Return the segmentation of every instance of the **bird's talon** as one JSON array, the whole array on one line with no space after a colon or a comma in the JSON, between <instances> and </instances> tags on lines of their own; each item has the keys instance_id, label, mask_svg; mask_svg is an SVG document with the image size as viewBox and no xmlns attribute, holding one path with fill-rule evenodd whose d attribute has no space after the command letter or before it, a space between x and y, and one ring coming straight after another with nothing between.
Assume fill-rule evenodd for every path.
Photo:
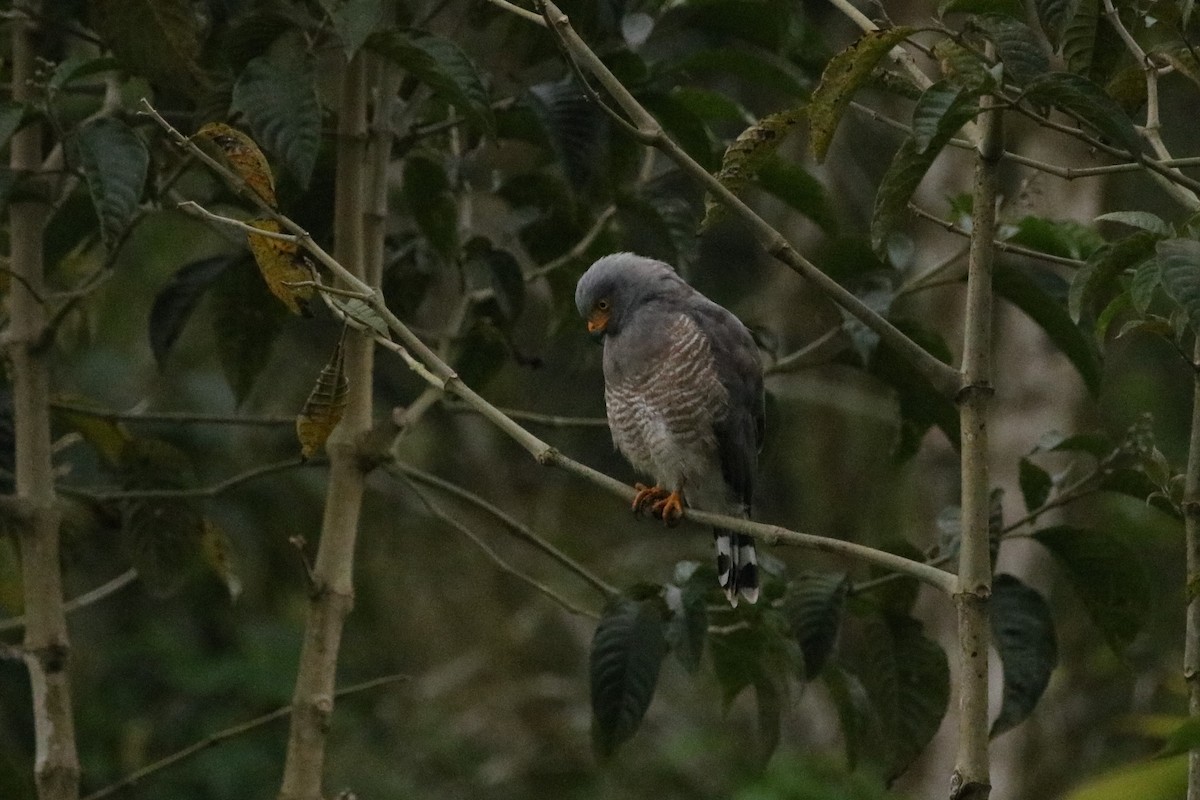
<instances>
[{"instance_id":1,"label":"bird's talon","mask_svg":"<svg viewBox=\"0 0 1200 800\"><path fill-rule=\"evenodd\" d=\"M649 509L653 514L658 515L658 505L670 494L660 486L648 486L638 482L633 487L638 491L632 502L632 510L636 513L642 513Z\"/></svg>"},{"instance_id":2,"label":"bird's talon","mask_svg":"<svg viewBox=\"0 0 1200 800\"><path fill-rule=\"evenodd\" d=\"M681 494L677 491L672 491L664 498L655 502L652 508L652 512L655 516L659 516L667 526L676 526L683 514L683 503Z\"/></svg>"}]
</instances>

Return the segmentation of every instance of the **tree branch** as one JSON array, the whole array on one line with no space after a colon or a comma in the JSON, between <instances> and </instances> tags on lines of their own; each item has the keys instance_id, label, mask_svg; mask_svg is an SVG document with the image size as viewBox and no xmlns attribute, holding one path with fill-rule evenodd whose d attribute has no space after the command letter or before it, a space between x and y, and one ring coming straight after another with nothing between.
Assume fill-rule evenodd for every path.
<instances>
[{"instance_id":1,"label":"tree branch","mask_svg":"<svg viewBox=\"0 0 1200 800\"><path fill-rule=\"evenodd\" d=\"M1183 511L1184 515L1186 558L1186 623L1184 649L1183 677L1187 686L1189 715L1194 720L1200 718L1200 370L1193 369L1193 400L1192 423L1185 476ZM1187 800L1200 800L1200 748L1189 751ZM1194 355L1195 363L1200 363L1200 337L1197 337Z\"/></svg>"},{"instance_id":2,"label":"tree branch","mask_svg":"<svg viewBox=\"0 0 1200 800\"><path fill-rule=\"evenodd\" d=\"M959 722L958 751L950 788L950 800L986 800L990 791L988 751L988 661L989 643L988 600L991 588L991 572L989 530L990 496L987 423L990 400L993 393L991 370L992 324L992 271L994 252L998 166L1003 152L1001 111L993 109L981 113L980 124L983 134L976 159L972 232L968 263L962 371L964 387L958 396L961 434L961 485L962 531L955 601L958 615L959 675ZM983 97L980 106L993 106L988 97Z\"/></svg>"},{"instance_id":3,"label":"tree branch","mask_svg":"<svg viewBox=\"0 0 1200 800\"><path fill-rule=\"evenodd\" d=\"M387 466L389 470L399 473L409 481L416 481L438 488L483 511L499 521L513 536L540 551L583 580L607 598L618 594L618 590L600 578L573 559L536 534L528 527L495 505L457 485L405 463L397 461Z\"/></svg>"},{"instance_id":4,"label":"tree branch","mask_svg":"<svg viewBox=\"0 0 1200 800\"><path fill-rule=\"evenodd\" d=\"M414 479L406 478L405 482L421 501L431 515L446 525L456 530L466 537L490 559L502 571L526 583L559 605L570 613L599 620L599 613L577 606L548 585L517 569L501 556L474 531L468 526L447 514L429 498L425 491L421 490Z\"/></svg>"},{"instance_id":5,"label":"tree branch","mask_svg":"<svg viewBox=\"0 0 1200 800\"><path fill-rule=\"evenodd\" d=\"M30 677L35 747L33 771L39 800L74 800L78 797L80 770L76 745L69 669L70 643L66 626L60 562L60 513L55 492L49 405L51 378L47 349L39 347L47 328L45 308L40 299L45 296L43 237L49 212L42 203L14 198L9 207L8 233L12 271L19 279L12 282L6 301L9 322L4 341L12 390L14 436L15 494L31 511L18 530L25 615L24 659ZM31 106L37 102L34 85L38 66L33 24L24 18L12 20L10 63L13 101ZM12 134L10 146L10 166L15 173L35 174L42 168L42 125L36 120ZM35 15L40 12L40 3L30 2L27 8Z\"/></svg>"},{"instance_id":6,"label":"tree branch","mask_svg":"<svg viewBox=\"0 0 1200 800\"><path fill-rule=\"evenodd\" d=\"M101 800L125 789L131 788L152 775L187 759L221 743L250 732L271 722L289 716L293 710L292 705L286 705L266 714L224 729L135 771L119 781L86 796L82 800ZM383 686L412 679L407 674L395 674L380 677L345 687L335 692L332 697L338 699Z\"/></svg>"},{"instance_id":7,"label":"tree branch","mask_svg":"<svg viewBox=\"0 0 1200 800\"><path fill-rule=\"evenodd\" d=\"M373 339L366 335L349 335L345 340L345 373L349 386L345 412L326 444L330 465L319 546L312 570L313 585L292 702L292 716L283 775L278 796L282 800L321 800L328 727L333 710L334 687L343 628L354 602L353 564L367 468L360 456L358 441L372 428ZM367 53L360 50L343 70L338 114L337 165L334 204L334 240L338 255L336 273L350 289L377 300L377 291L370 281L367 252L383 245L382 240L364 241L365 214L369 210L367 92ZM310 253L315 245L306 233L293 229Z\"/></svg>"},{"instance_id":8,"label":"tree branch","mask_svg":"<svg viewBox=\"0 0 1200 800\"><path fill-rule=\"evenodd\" d=\"M211 414L181 411L122 411L98 408L90 405L59 400L50 403L52 409L108 420L144 424L196 424L275 427L295 425L295 416L274 415L251 416Z\"/></svg>"},{"instance_id":9,"label":"tree branch","mask_svg":"<svg viewBox=\"0 0 1200 800\"><path fill-rule=\"evenodd\" d=\"M103 584L85 593L65 602L63 606L65 613L71 613L100 601L130 584L138 578L137 570L132 568ZM27 616L21 616L0 621L0 634L25 627Z\"/></svg>"},{"instance_id":10,"label":"tree branch","mask_svg":"<svg viewBox=\"0 0 1200 800\"><path fill-rule=\"evenodd\" d=\"M97 502L150 499L202 499L218 496L239 486L263 476L295 468L323 465L323 461L319 459L302 460L297 458L257 466L207 486L177 489L98 490L60 484L57 488L59 493L65 496L81 498Z\"/></svg>"}]
</instances>

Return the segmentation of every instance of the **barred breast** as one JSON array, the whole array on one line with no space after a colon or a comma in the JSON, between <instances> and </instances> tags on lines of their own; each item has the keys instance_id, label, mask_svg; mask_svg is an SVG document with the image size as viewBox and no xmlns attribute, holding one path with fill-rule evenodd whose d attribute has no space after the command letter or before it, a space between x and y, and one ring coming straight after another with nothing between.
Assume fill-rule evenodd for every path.
<instances>
[{"instance_id":1,"label":"barred breast","mask_svg":"<svg viewBox=\"0 0 1200 800\"><path fill-rule=\"evenodd\" d=\"M642 351L646 362L624 371L618 380L606 380L606 408L614 444L639 471L652 475L659 484L670 489L682 488L710 475L717 459L717 446L713 424L723 415L729 395L718 379L709 341L695 321L687 314L676 314L670 321L660 347Z\"/></svg>"}]
</instances>

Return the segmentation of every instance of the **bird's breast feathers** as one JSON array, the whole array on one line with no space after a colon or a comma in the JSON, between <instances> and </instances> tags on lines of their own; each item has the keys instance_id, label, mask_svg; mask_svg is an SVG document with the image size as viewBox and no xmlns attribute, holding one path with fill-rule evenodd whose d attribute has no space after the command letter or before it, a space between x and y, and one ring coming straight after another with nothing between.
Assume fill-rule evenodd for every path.
<instances>
[{"instance_id":1,"label":"bird's breast feathers","mask_svg":"<svg viewBox=\"0 0 1200 800\"><path fill-rule=\"evenodd\" d=\"M629 331L606 342L605 367L607 412L614 442L636 467L659 477L669 463L687 460L702 452L713 453L716 448L714 425L723 415L728 403L728 392L719 380L709 339L696 321L687 313L674 313L667 317L663 326L647 327L637 337L629 337L638 330Z\"/></svg>"}]
</instances>

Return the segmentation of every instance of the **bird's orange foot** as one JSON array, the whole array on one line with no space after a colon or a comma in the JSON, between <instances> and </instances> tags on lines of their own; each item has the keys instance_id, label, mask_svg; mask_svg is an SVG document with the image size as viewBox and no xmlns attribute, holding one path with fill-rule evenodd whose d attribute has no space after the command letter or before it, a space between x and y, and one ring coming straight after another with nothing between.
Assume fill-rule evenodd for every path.
<instances>
[{"instance_id":1,"label":"bird's orange foot","mask_svg":"<svg viewBox=\"0 0 1200 800\"><path fill-rule=\"evenodd\" d=\"M664 498L656 501L651 508L653 514L660 517L667 526L675 526L683 515L683 499L681 493L677 491L672 491Z\"/></svg>"},{"instance_id":2,"label":"bird's orange foot","mask_svg":"<svg viewBox=\"0 0 1200 800\"><path fill-rule=\"evenodd\" d=\"M641 513L649 510L657 515L657 504L665 500L670 495L667 490L658 486L648 486L641 483L635 483L634 488L638 491L632 503L632 510L636 513Z\"/></svg>"}]
</instances>

